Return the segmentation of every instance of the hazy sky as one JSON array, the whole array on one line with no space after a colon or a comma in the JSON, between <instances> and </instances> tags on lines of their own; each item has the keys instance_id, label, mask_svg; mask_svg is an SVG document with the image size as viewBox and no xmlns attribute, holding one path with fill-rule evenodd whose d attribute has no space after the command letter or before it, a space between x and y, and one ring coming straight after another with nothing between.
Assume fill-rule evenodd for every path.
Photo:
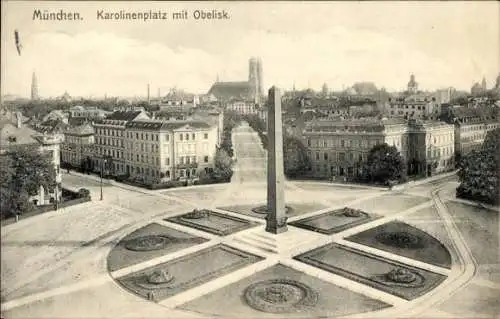
<instances>
[{"instance_id":1,"label":"hazy sky","mask_svg":"<svg viewBox=\"0 0 500 319\"><path fill-rule=\"evenodd\" d=\"M339 89L356 81L371 81L390 90L399 90L405 87L412 72L424 90L448 86L469 90L474 81L480 81L484 75L490 87L500 71L499 21L500 7L499 2L427 2L423 3L401 2L295 2L219 3L205 2L178 3L172 2L40 2L2 1L2 24L1 67L2 93L29 96L32 72L36 71L41 96L57 96L67 91L74 96L145 95L148 82L153 96L160 87L163 93L173 86L197 93L206 93L218 74L221 80L246 80L248 75L248 58L256 55L262 57L265 86L293 87L319 89L325 81L330 88ZM188 21L97 21L96 12L101 9L108 11L137 11L162 10L170 13L184 9L190 12ZM81 13L84 21L32 21L34 9L75 11ZM208 21L194 20L191 13L195 10L224 9L229 12L230 20ZM14 29L19 31L23 48L21 57L17 55L14 39Z\"/></svg>"}]
</instances>

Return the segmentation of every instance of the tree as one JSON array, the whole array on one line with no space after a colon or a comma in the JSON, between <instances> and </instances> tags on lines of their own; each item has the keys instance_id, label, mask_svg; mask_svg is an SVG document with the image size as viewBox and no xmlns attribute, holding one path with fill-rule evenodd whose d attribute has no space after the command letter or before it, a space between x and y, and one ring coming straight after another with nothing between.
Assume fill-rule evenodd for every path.
<instances>
[{"instance_id":1,"label":"tree","mask_svg":"<svg viewBox=\"0 0 500 319\"><path fill-rule=\"evenodd\" d=\"M463 156L460 163L460 169L458 173L460 183L456 193L457 197L460 197L492 204L499 204L500 160L499 148L500 138L500 128L489 132L486 137L480 150L475 150Z\"/></svg>"},{"instance_id":2,"label":"tree","mask_svg":"<svg viewBox=\"0 0 500 319\"><path fill-rule=\"evenodd\" d=\"M11 157L7 155L2 155L0 158L0 176L2 177L0 180L0 212L2 219L8 216L10 212L11 208L10 207L13 194L10 186L14 177L15 173L13 162Z\"/></svg>"},{"instance_id":3,"label":"tree","mask_svg":"<svg viewBox=\"0 0 500 319\"><path fill-rule=\"evenodd\" d=\"M288 136L284 136L284 148L283 152L284 156L284 165L285 175L291 178L299 176L302 173L308 170L310 166L310 162L307 155L307 151L301 140L296 137Z\"/></svg>"},{"instance_id":4,"label":"tree","mask_svg":"<svg viewBox=\"0 0 500 319\"><path fill-rule=\"evenodd\" d=\"M232 166L233 162L231 158L224 149L219 149L216 153L214 160L214 168L211 174L211 178L218 181L230 181L233 174Z\"/></svg>"},{"instance_id":5,"label":"tree","mask_svg":"<svg viewBox=\"0 0 500 319\"><path fill-rule=\"evenodd\" d=\"M24 213L32 208L32 204L29 200L30 196L33 196L37 194L41 185L46 190L52 190L56 185L56 172L53 164L51 155L47 153L40 153L37 148L29 147L21 147L10 151L5 155L1 156L2 160L1 165L2 181L1 185L2 205L2 215L5 216Z\"/></svg>"},{"instance_id":6,"label":"tree","mask_svg":"<svg viewBox=\"0 0 500 319\"><path fill-rule=\"evenodd\" d=\"M401 155L395 146L390 146L385 143L376 145L371 149L368 156L367 165L368 174L371 180L377 182L386 183L392 180L402 181L406 179L406 171L407 173L406 165Z\"/></svg>"}]
</instances>

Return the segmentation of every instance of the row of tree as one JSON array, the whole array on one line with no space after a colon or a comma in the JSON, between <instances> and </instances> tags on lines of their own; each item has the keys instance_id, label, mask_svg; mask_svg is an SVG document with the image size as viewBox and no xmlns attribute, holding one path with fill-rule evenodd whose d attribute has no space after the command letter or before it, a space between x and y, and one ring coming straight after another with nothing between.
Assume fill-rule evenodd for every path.
<instances>
[{"instance_id":1,"label":"row of tree","mask_svg":"<svg viewBox=\"0 0 500 319\"><path fill-rule=\"evenodd\" d=\"M38 193L40 185L47 190L52 190L56 185L56 172L53 164L50 155L38 152L38 150L27 146L17 148L4 154L0 155L0 176L2 176L0 183L0 215L4 218L22 214L33 209L33 203L29 200L30 196L34 196Z\"/></svg>"}]
</instances>

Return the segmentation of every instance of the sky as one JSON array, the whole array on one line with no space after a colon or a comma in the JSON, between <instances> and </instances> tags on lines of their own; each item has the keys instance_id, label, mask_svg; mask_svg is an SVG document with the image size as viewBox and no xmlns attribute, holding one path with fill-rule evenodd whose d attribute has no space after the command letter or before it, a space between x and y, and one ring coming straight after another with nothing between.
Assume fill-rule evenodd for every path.
<instances>
[{"instance_id":1,"label":"sky","mask_svg":"<svg viewBox=\"0 0 500 319\"><path fill-rule=\"evenodd\" d=\"M474 82L480 82L484 76L490 88L500 72L500 3L495 1L463 2L210 2L94 2L2 1L1 66L2 93L29 97L32 73L36 72L40 97L60 96L66 91L73 96L146 96L149 82L152 96L156 96L159 88L162 94L174 87L195 93L206 93L217 77L222 81L245 81L248 77L248 58L259 55L263 62L263 79L265 88L275 85L287 89L294 87L320 90L324 82L331 89L339 90L359 81L370 81L390 91L404 90L412 72L422 89L429 90L451 86L468 91ZM96 19L98 10L137 12L147 10L171 12L187 10L190 19L179 21L104 21ZM83 21L41 21L32 19L35 9L80 12ZM227 10L230 20L194 20L192 15L195 10ZM14 37L17 28L23 47L21 57L17 54Z\"/></svg>"}]
</instances>

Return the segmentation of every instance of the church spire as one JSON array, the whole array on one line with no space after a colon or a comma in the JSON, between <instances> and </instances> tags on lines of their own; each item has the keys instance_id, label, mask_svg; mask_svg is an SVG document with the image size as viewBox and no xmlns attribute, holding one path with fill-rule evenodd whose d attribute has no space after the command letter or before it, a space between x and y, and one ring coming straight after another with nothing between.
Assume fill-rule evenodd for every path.
<instances>
[{"instance_id":1,"label":"church spire","mask_svg":"<svg viewBox=\"0 0 500 319\"><path fill-rule=\"evenodd\" d=\"M31 100L38 100L39 96L38 95L38 87L37 78L34 70L32 75L31 92Z\"/></svg>"}]
</instances>

